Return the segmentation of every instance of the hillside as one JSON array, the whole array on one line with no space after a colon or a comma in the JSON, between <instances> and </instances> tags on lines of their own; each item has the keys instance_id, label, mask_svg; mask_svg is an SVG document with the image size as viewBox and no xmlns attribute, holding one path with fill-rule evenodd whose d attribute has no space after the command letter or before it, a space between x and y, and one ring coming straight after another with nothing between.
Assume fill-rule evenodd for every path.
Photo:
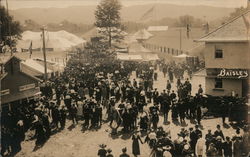
<instances>
[{"instance_id":1,"label":"hillside","mask_svg":"<svg viewBox=\"0 0 250 157\"><path fill-rule=\"evenodd\" d=\"M92 24L95 18L94 13L96 6L73 6L75 7L61 8L26 8L9 11L17 21L18 20L22 22L27 19L33 20L39 23L39 24L56 23L60 22L64 20L68 20L69 22L78 23ZM223 8L207 6L185 6L169 4L159 4L155 6L155 10L153 14L154 14L153 19L160 19L165 17L169 17L174 18L187 14L195 17L204 19L205 16L208 21L214 20L228 15L233 11L233 8ZM121 13L122 19L125 21L135 21L139 22L142 15L155 5L154 4L149 4L145 5L141 5L125 7L122 8Z\"/></svg>"}]
</instances>

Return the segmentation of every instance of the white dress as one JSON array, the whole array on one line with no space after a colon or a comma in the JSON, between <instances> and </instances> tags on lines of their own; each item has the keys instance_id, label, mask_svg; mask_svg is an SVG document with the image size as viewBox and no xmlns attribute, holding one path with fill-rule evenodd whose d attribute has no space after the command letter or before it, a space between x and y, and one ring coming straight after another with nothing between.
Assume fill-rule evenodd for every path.
<instances>
[{"instance_id":1,"label":"white dress","mask_svg":"<svg viewBox=\"0 0 250 157\"><path fill-rule=\"evenodd\" d=\"M204 156L205 152L205 146L204 148L205 144L205 140L201 138L199 139L198 140L196 146L196 154L197 156L200 155Z\"/></svg>"}]
</instances>

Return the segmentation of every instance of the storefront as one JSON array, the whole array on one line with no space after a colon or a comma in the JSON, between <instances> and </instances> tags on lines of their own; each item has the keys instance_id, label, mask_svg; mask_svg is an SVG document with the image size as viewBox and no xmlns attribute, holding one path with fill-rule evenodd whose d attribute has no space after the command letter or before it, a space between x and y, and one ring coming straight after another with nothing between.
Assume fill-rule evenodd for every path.
<instances>
[{"instance_id":1,"label":"storefront","mask_svg":"<svg viewBox=\"0 0 250 157\"><path fill-rule=\"evenodd\" d=\"M206 86L205 93L210 95L217 96L236 96L243 97L247 96L248 90L248 88L249 70L245 69L227 69L221 68L223 69L206 69L206 75L205 84Z\"/></svg>"},{"instance_id":2,"label":"storefront","mask_svg":"<svg viewBox=\"0 0 250 157\"><path fill-rule=\"evenodd\" d=\"M248 88L250 84L249 81L250 63L249 65L250 51L250 34L246 32L248 32L249 28L247 23L250 23L250 10L241 15L227 22L218 28L207 34L199 39L195 40L198 42L204 42L205 44L204 52L205 66L204 72L205 84L205 94L216 96L230 96L230 95L242 97L246 97L250 94ZM198 74L194 74L195 77Z\"/></svg>"}]
</instances>

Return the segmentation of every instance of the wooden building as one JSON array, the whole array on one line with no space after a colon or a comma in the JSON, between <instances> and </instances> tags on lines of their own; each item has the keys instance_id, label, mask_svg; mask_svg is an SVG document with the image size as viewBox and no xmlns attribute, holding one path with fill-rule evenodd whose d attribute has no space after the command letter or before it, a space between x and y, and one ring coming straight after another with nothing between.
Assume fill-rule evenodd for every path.
<instances>
[{"instance_id":1,"label":"wooden building","mask_svg":"<svg viewBox=\"0 0 250 157\"><path fill-rule=\"evenodd\" d=\"M0 75L1 85L0 89L1 93L1 100L0 98L1 105L1 109L8 108L12 107L13 105L17 105L21 103L22 101L33 98L40 93L39 83L41 80L22 71L21 66L21 59L17 58L16 56L12 56L11 58L6 61L6 62L1 64L1 70Z\"/></svg>"}]
</instances>

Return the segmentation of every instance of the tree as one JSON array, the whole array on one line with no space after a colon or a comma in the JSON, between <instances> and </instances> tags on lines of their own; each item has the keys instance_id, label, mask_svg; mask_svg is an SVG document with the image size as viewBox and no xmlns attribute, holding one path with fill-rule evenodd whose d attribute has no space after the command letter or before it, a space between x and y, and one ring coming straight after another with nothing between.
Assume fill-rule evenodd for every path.
<instances>
[{"instance_id":1,"label":"tree","mask_svg":"<svg viewBox=\"0 0 250 157\"><path fill-rule=\"evenodd\" d=\"M104 36L104 40L108 43L109 48L111 48L113 42L120 42L123 37L121 33L122 32L121 27L122 29L120 14L121 5L118 0L102 0L98 6L95 12L96 22L95 21L95 26L99 28L99 32Z\"/></svg>"},{"instance_id":2,"label":"tree","mask_svg":"<svg viewBox=\"0 0 250 157\"><path fill-rule=\"evenodd\" d=\"M249 9L247 8L242 7L238 8L235 8L234 12L230 13L230 17L229 18L231 19L241 15Z\"/></svg>"},{"instance_id":3,"label":"tree","mask_svg":"<svg viewBox=\"0 0 250 157\"><path fill-rule=\"evenodd\" d=\"M182 27L186 27L188 25L192 25L193 24L195 20L193 16L187 15L183 15L185 16L180 16L179 19L178 23L179 21L179 26Z\"/></svg>"},{"instance_id":4,"label":"tree","mask_svg":"<svg viewBox=\"0 0 250 157\"><path fill-rule=\"evenodd\" d=\"M17 43L17 40L21 39L21 34L22 32L20 24L18 21L14 21L13 17L8 14L6 10L3 6L0 6L0 53L2 53L2 50L4 46L15 47Z\"/></svg>"},{"instance_id":5,"label":"tree","mask_svg":"<svg viewBox=\"0 0 250 157\"><path fill-rule=\"evenodd\" d=\"M30 19L26 19L28 20L25 20L23 25L22 28L23 31L29 30L30 31L40 31L40 30L42 26L40 25L36 22Z\"/></svg>"}]
</instances>

